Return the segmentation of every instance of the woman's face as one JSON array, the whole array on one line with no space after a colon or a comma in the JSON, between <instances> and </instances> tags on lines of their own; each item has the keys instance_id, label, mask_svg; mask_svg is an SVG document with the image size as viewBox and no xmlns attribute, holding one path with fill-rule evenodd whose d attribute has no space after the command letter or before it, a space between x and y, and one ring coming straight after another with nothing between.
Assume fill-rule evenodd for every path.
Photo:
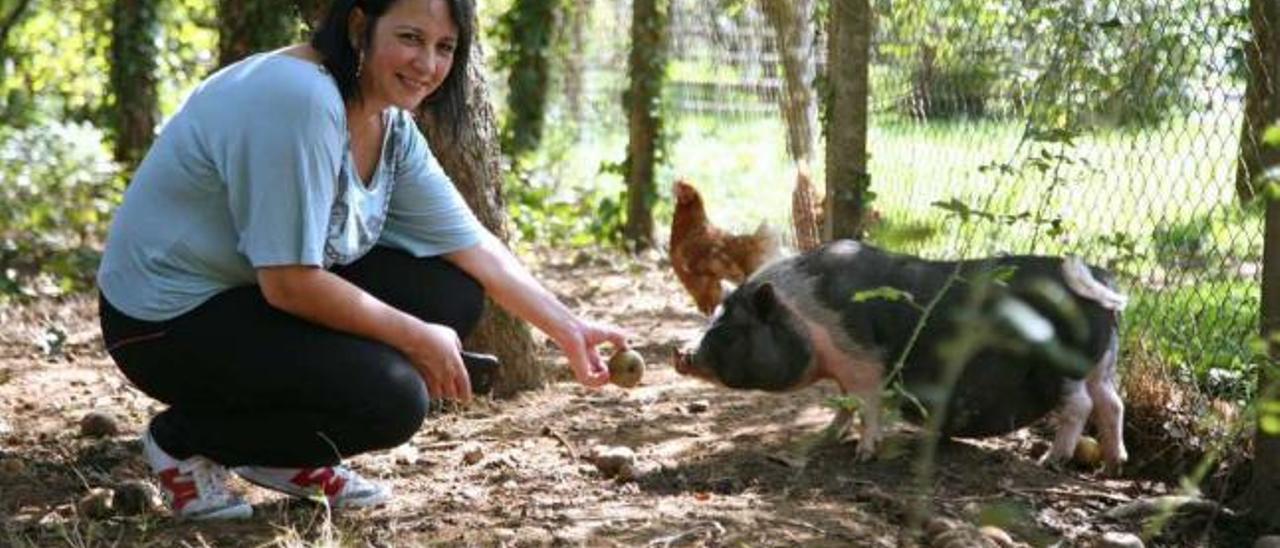
<instances>
[{"instance_id":1,"label":"woman's face","mask_svg":"<svg viewBox=\"0 0 1280 548\"><path fill-rule=\"evenodd\" d=\"M438 89L449 73L457 43L458 30L445 0L397 0L378 21L366 51L360 79L361 95L364 101L380 110L390 104L405 109L414 109L428 96Z\"/></svg>"}]
</instances>

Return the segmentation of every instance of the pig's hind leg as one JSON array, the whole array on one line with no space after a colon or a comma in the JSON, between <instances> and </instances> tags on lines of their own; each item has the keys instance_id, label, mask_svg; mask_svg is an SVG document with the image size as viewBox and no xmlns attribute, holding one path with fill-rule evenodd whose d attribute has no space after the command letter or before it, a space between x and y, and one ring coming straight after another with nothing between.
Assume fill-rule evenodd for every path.
<instances>
[{"instance_id":1,"label":"pig's hind leg","mask_svg":"<svg viewBox=\"0 0 1280 548\"><path fill-rule=\"evenodd\" d=\"M1085 381L1089 395L1093 402L1092 422L1098 434L1104 461L1109 472L1117 473L1128 457L1123 438L1123 426L1124 406L1117 389L1116 374L1116 365L1118 350L1117 334L1113 332L1110 346Z\"/></svg>"},{"instance_id":2,"label":"pig's hind leg","mask_svg":"<svg viewBox=\"0 0 1280 548\"><path fill-rule=\"evenodd\" d=\"M1057 411L1057 428L1054 440L1050 449L1041 459L1042 464L1055 465L1069 460L1073 455L1094 405L1085 381L1075 380L1064 380L1062 396Z\"/></svg>"}]
</instances>

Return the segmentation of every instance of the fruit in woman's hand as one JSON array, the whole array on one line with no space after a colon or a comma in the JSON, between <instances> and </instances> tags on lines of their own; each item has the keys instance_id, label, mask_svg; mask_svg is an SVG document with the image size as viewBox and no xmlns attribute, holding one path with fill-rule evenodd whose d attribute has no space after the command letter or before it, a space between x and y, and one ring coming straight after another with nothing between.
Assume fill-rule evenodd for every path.
<instances>
[{"instance_id":1,"label":"fruit in woman's hand","mask_svg":"<svg viewBox=\"0 0 1280 548\"><path fill-rule=\"evenodd\" d=\"M1073 457L1076 462L1081 465L1092 468L1097 467L1100 463L1102 459L1101 449L1098 441L1094 438L1090 436L1081 436L1077 444Z\"/></svg>"},{"instance_id":2,"label":"fruit in woman's hand","mask_svg":"<svg viewBox=\"0 0 1280 548\"><path fill-rule=\"evenodd\" d=\"M644 361L642 356L634 350L615 351L607 363L610 373L610 382L620 387L629 388L638 385L643 377L644 369Z\"/></svg>"}]
</instances>

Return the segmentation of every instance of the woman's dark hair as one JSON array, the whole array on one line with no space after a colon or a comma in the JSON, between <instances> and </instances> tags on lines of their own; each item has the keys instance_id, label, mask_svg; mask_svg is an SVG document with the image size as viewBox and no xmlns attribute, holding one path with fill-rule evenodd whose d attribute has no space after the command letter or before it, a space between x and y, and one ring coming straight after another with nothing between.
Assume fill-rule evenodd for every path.
<instances>
[{"instance_id":1,"label":"woman's dark hair","mask_svg":"<svg viewBox=\"0 0 1280 548\"><path fill-rule=\"evenodd\" d=\"M361 101L360 92L356 74L359 54L350 42L348 24L351 12L358 7L365 13L366 25L363 42L370 45L378 21L398 0L336 0L331 3L327 14L311 39L311 45L323 56L323 63L335 80L344 101ZM464 120L466 107L466 78L474 28L474 8L472 0L445 0L458 30L457 42L450 71L440 86L425 101L426 108L430 109L435 118L456 132Z\"/></svg>"}]
</instances>

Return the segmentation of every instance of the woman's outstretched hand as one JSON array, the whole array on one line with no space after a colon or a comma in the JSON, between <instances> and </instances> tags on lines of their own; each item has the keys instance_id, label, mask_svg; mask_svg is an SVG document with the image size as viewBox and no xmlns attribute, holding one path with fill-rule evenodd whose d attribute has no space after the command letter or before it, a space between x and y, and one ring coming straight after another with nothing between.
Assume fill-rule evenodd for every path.
<instances>
[{"instance_id":1,"label":"woman's outstretched hand","mask_svg":"<svg viewBox=\"0 0 1280 548\"><path fill-rule=\"evenodd\" d=\"M568 358L570 368L578 382L587 387L600 387L609 381L609 372L598 351L598 346L603 343L611 343L617 352L628 348L627 335L617 327L611 325L586 321L581 321L557 343Z\"/></svg>"}]
</instances>

